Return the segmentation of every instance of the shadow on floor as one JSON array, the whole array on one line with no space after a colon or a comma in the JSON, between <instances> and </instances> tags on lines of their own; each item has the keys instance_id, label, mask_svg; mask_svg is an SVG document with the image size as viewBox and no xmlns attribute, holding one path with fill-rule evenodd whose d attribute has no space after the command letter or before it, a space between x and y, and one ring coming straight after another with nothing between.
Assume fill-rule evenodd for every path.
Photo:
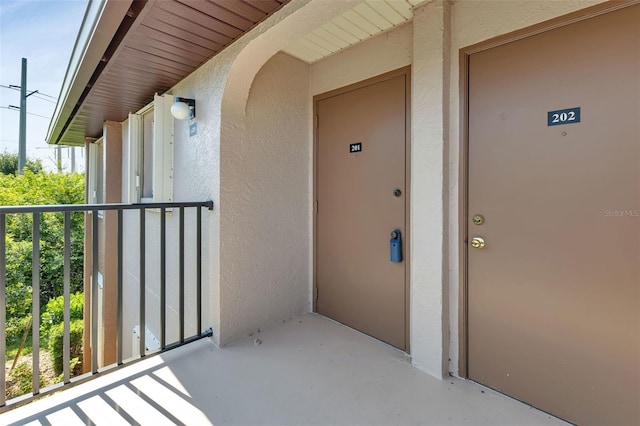
<instances>
[{"instance_id":1,"label":"shadow on floor","mask_svg":"<svg viewBox=\"0 0 640 426\"><path fill-rule=\"evenodd\" d=\"M0 415L0 424L65 425L85 424L106 425L136 424L145 425L183 424L192 425L365 425L562 425L566 423L528 406L470 382L457 379L438 380L413 367L406 354L381 342L318 315L310 314L291 320L253 336L240 339L221 349L205 339L148 359L31 404Z\"/></svg>"}]
</instances>

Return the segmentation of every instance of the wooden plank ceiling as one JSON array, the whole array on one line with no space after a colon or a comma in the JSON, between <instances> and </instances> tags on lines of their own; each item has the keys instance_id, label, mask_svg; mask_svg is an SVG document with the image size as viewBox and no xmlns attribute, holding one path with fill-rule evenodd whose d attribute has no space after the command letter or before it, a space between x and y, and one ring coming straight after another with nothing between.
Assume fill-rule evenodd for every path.
<instances>
[{"instance_id":1,"label":"wooden plank ceiling","mask_svg":"<svg viewBox=\"0 0 640 426\"><path fill-rule=\"evenodd\" d=\"M59 139L55 143L70 145L83 145L86 137L100 137L104 121L124 121L130 112L134 112L152 101L154 93L163 93L290 0L136 0L133 4L70 117Z\"/></svg>"},{"instance_id":2,"label":"wooden plank ceiling","mask_svg":"<svg viewBox=\"0 0 640 426\"><path fill-rule=\"evenodd\" d=\"M413 18L413 8L425 2L425 0L366 0L324 25L312 31L305 36L292 42L283 51L308 63L312 63L331 55L371 37L405 23Z\"/></svg>"}]
</instances>

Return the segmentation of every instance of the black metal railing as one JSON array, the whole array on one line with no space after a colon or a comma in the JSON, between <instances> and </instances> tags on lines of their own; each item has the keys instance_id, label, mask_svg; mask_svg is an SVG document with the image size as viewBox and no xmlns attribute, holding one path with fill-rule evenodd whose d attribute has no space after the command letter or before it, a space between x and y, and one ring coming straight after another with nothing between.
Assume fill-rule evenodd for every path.
<instances>
[{"instance_id":1,"label":"black metal railing","mask_svg":"<svg viewBox=\"0 0 640 426\"><path fill-rule=\"evenodd\" d=\"M69 385L87 380L103 372L137 360L132 358L123 361L124 319L123 299L124 269L123 264L124 242L124 211L136 209L139 213L139 359L144 358L147 352L145 337L147 315L146 307L147 233L145 220L149 210L160 212L160 258L158 262L160 286L160 353L213 334L211 329L202 330L202 208L213 209L213 201L199 202L181 202L160 203L29 206L0 207L0 341L2 345L0 352L0 365L4 366L6 361L6 308L7 296L6 245L7 215L32 215L32 322L31 326L32 340L32 394L7 400L5 394L6 385L5 374L0 374L0 412ZM41 213L59 213L63 215L64 230L63 277L64 317L63 346L63 366L62 383L40 390L40 278L41 274L40 237ZM91 294L90 318L91 366L89 373L72 378L70 368L70 330L71 236L71 215L76 212L92 213L86 223L91 225L91 282L89 290ZM99 335L98 282L100 249L99 212L117 211L117 233L116 256L117 261L116 354L116 363L103 368L98 366ZM166 216L168 212L178 213L179 248L178 297L179 339L167 342L167 223ZM196 251L195 328L196 334L185 338L185 209L196 209L195 239Z\"/></svg>"}]
</instances>

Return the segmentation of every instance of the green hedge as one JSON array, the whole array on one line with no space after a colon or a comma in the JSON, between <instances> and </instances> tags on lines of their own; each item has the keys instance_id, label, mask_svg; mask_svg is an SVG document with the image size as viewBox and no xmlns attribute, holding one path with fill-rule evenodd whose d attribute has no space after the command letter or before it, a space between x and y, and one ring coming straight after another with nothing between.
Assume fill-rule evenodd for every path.
<instances>
[{"instance_id":1,"label":"green hedge","mask_svg":"<svg viewBox=\"0 0 640 426\"><path fill-rule=\"evenodd\" d=\"M70 347L71 369L72 375L80 373L82 370L83 350L82 352L83 332L83 320L76 320L71 322L70 327ZM53 363L55 374L60 375L63 371L63 347L64 331L63 324L56 324L51 327L49 331L49 348Z\"/></svg>"},{"instance_id":2,"label":"green hedge","mask_svg":"<svg viewBox=\"0 0 640 426\"><path fill-rule=\"evenodd\" d=\"M40 333L42 339L48 339L51 328L56 325L64 323L64 296L59 296L49 300L43 313L41 319ZM70 321L81 320L83 319L84 294L81 291L70 295Z\"/></svg>"}]
</instances>

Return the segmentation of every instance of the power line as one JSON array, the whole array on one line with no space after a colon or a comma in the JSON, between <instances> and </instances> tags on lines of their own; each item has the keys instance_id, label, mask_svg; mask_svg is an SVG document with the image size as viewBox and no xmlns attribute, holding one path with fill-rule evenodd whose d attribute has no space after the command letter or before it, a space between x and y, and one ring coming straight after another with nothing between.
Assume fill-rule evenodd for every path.
<instances>
[{"instance_id":1,"label":"power line","mask_svg":"<svg viewBox=\"0 0 640 426\"><path fill-rule=\"evenodd\" d=\"M19 111L20 109L19 107L11 105L7 106L0 106L0 108L6 109L14 111ZM27 114L39 117L50 120L52 118L50 117L44 116L39 114L27 112Z\"/></svg>"},{"instance_id":2,"label":"power line","mask_svg":"<svg viewBox=\"0 0 640 426\"><path fill-rule=\"evenodd\" d=\"M14 90L20 90L20 86L12 85L4 85L0 84L0 87L8 88ZM38 94L56 100L54 99L58 99L55 97L47 94L41 93L43 92L38 92ZM31 90L26 90L29 91Z\"/></svg>"},{"instance_id":3,"label":"power line","mask_svg":"<svg viewBox=\"0 0 640 426\"><path fill-rule=\"evenodd\" d=\"M57 100L57 98L50 95L45 94L38 91L34 91L36 92L32 92L32 95L37 98L55 104ZM0 87L13 90L20 91L20 86L10 85L1 85L0 83ZM51 99L46 99L49 98Z\"/></svg>"},{"instance_id":4,"label":"power line","mask_svg":"<svg viewBox=\"0 0 640 426\"><path fill-rule=\"evenodd\" d=\"M9 143L13 143L11 144L17 143L20 141L16 139L4 139L0 138L0 142ZM30 144L46 143L46 140L42 139L44 140L28 140L27 142Z\"/></svg>"},{"instance_id":5,"label":"power line","mask_svg":"<svg viewBox=\"0 0 640 426\"><path fill-rule=\"evenodd\" d=\"M51 103L56 104L56 101L52 100L43 97L37 96L41 94L38 92L39 93L34 93L33 96L41 100Z\"/></svg>"},{"instance_id":6,"label":"power line","mask_svg":"<svg viewBox=\"0 0 640 426\"><path fill-rule=\"evenodd\" d=\"M34 93L34 95L33 96L41 100L51 103L56 104L56 101L45 98L38 96L41 93L37 92L39 93Z\"/></svg>"}]
</instances>

